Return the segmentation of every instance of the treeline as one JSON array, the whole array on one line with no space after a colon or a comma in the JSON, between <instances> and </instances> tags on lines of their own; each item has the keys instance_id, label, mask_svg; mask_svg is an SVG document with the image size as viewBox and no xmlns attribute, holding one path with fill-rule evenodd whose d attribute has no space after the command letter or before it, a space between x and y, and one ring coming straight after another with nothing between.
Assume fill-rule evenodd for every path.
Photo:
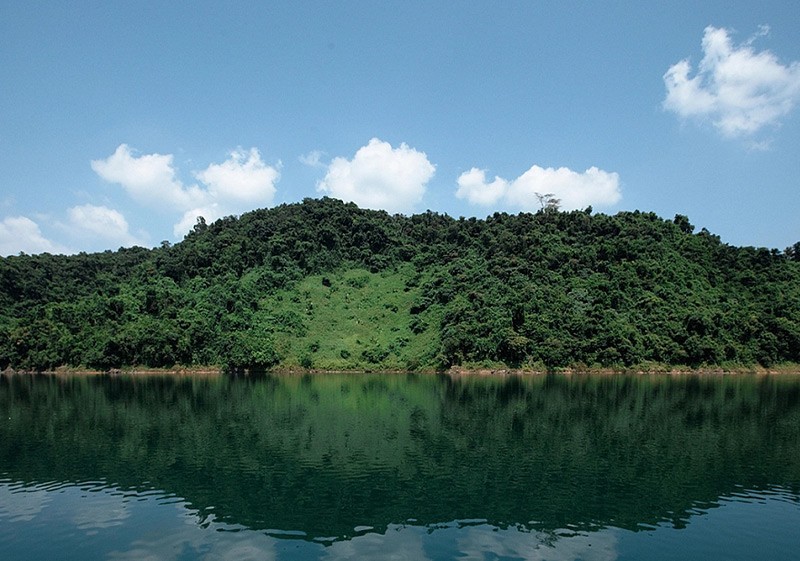
<instances>
[{"instance_id":1,"label":"treeline","mask_svg":"<svg viewBox=\"0 0 800 561\"><path fill-rule=\"evenodd\" d=\"M395 343L368 342L373 350L337 347L338 366L359 368L406 361L409 368L461 365L504 365L516 367L674 365L771 365L784 362L800 363L800 243L785 251L729 246L704 229L697 233L684 215L667 221L652 213L626 212L611 216L584 211L562 212L552 209L515 215L497 213L484 220L455 218L431 212L408 217L365 210L326 197L225 218L208 225L201 219L182 242L149 250L138 248L75 256L23 255L0 259L0 368L43 370L66 366L106 369L130 366L218 365L232 368L311 367L327 346L306 332L321 306L301 285L315 275L329 291L326 303L344 296L330 280L349 271L365 269L365 274L393 275L402 281L404 298L393 300L391 313L406 324L394 327ZM288 337L310 338L304 357L282 342ZM413 360L395 349L397 341L419 353ZM277 301L302 307L302 313L278 307ZM386 317L386 309L370 317Z\"/></svg>"}]
</instances>

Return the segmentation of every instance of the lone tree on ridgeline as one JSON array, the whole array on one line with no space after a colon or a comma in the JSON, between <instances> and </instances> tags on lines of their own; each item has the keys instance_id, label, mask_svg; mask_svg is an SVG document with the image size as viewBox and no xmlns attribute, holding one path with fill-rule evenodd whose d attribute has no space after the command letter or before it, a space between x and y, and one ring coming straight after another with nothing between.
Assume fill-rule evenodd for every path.
<instances>
[{"instance_id":1,"label":"lone tree on ridgeline","mask_svg":"<svg viewBox=\"0 0 800 561\"><path fill-rule=\"evenodd\" d=\"M538 200L541 206L541 211L558 211L560 207L561 200L555 197L553 193L549 193L543 194L536 192L534 193Z\"/></svg>"}]
</instances>

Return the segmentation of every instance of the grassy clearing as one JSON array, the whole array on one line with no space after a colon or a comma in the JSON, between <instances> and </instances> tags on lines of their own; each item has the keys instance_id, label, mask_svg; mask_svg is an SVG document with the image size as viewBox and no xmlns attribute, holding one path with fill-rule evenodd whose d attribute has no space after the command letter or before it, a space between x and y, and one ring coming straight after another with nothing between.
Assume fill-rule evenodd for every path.
<instances>
[{"instance_id":1,"label":"grassy clearing","mask_svg":"<svg viewBox=\"0 0 800 561\"><path fill-rule=\"evenodd\" d=\"M309 276L289 291L280 291L261 299L257 316L261 328L271 331L276 351L281 358L280 368L324 369L328 370L349 369L367 370L381 368L412 370L432 363L438 349L437 323L429 317L427 323L412 330L411 325L416 318L409 312L419 289L406 284L413 274L411 267L405 267L377 274L363 269L350 269L331 274Z\"/></svg>"}]
</instances>

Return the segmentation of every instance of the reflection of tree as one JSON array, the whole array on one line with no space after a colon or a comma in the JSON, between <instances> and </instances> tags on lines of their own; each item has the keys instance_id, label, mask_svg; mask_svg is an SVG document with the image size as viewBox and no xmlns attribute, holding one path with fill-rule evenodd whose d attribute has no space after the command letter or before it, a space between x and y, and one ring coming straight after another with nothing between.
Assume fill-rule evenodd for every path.
<instances>
[{"instance_id":1,"label":"reflection of tree","mask_svg":"<svg viewBox=\"0 0 800 561\"><path fill-rule=\"evenodd\" d=\"M378 529L413 518L421 524L480 518L500 527L519 525L546 533L570 525L585 529L612 525L629 528L666 521L681 527L695 503L712 503L741 484L752 489L779 484L800 490L800 380L788 377L580 377L550 376L523 378L330 375L233 379L0 377L0 415L8 421L0 425L0 466L10 477L24 481L82 481L103 479L134 488L151 485L186 498L203 513L215 512L216 519L259 529L303 530L310 536L352 536L355 527L366 524Z\"/></svg>"}]
</instances>

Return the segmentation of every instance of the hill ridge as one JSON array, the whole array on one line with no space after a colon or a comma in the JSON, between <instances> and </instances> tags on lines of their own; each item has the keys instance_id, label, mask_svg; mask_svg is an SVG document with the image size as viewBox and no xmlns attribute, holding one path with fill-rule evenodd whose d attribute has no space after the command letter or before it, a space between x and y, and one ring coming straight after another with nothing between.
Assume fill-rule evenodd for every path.
<instances>
[{"instance_id":1,"label":"hill ridge","mask_svg":"<svg viewBox=\"0 0 800 561\"><path fill-rule=\"evenodd\" d=\"M800 359L800 243L785 251L729 246L704 229L697 233L685 215L667 221L653 213L634 211L610 215L548 209L535 213L496 213L484 219L451 217L430 211L410 217L365 209L325 197L258 210L206 224L202 219L182 242L153 249L133 248L96 254L15 256L0 259L0 366L38 370L67 366L106 369L135 365L153 367L216 365L228 368L314 367L335 369L440 368L465 365L499 367L632 366L651 363L688 366L771 365ZM353 336L365 323L370 336Z\"/></svg>"}]
</instances>

